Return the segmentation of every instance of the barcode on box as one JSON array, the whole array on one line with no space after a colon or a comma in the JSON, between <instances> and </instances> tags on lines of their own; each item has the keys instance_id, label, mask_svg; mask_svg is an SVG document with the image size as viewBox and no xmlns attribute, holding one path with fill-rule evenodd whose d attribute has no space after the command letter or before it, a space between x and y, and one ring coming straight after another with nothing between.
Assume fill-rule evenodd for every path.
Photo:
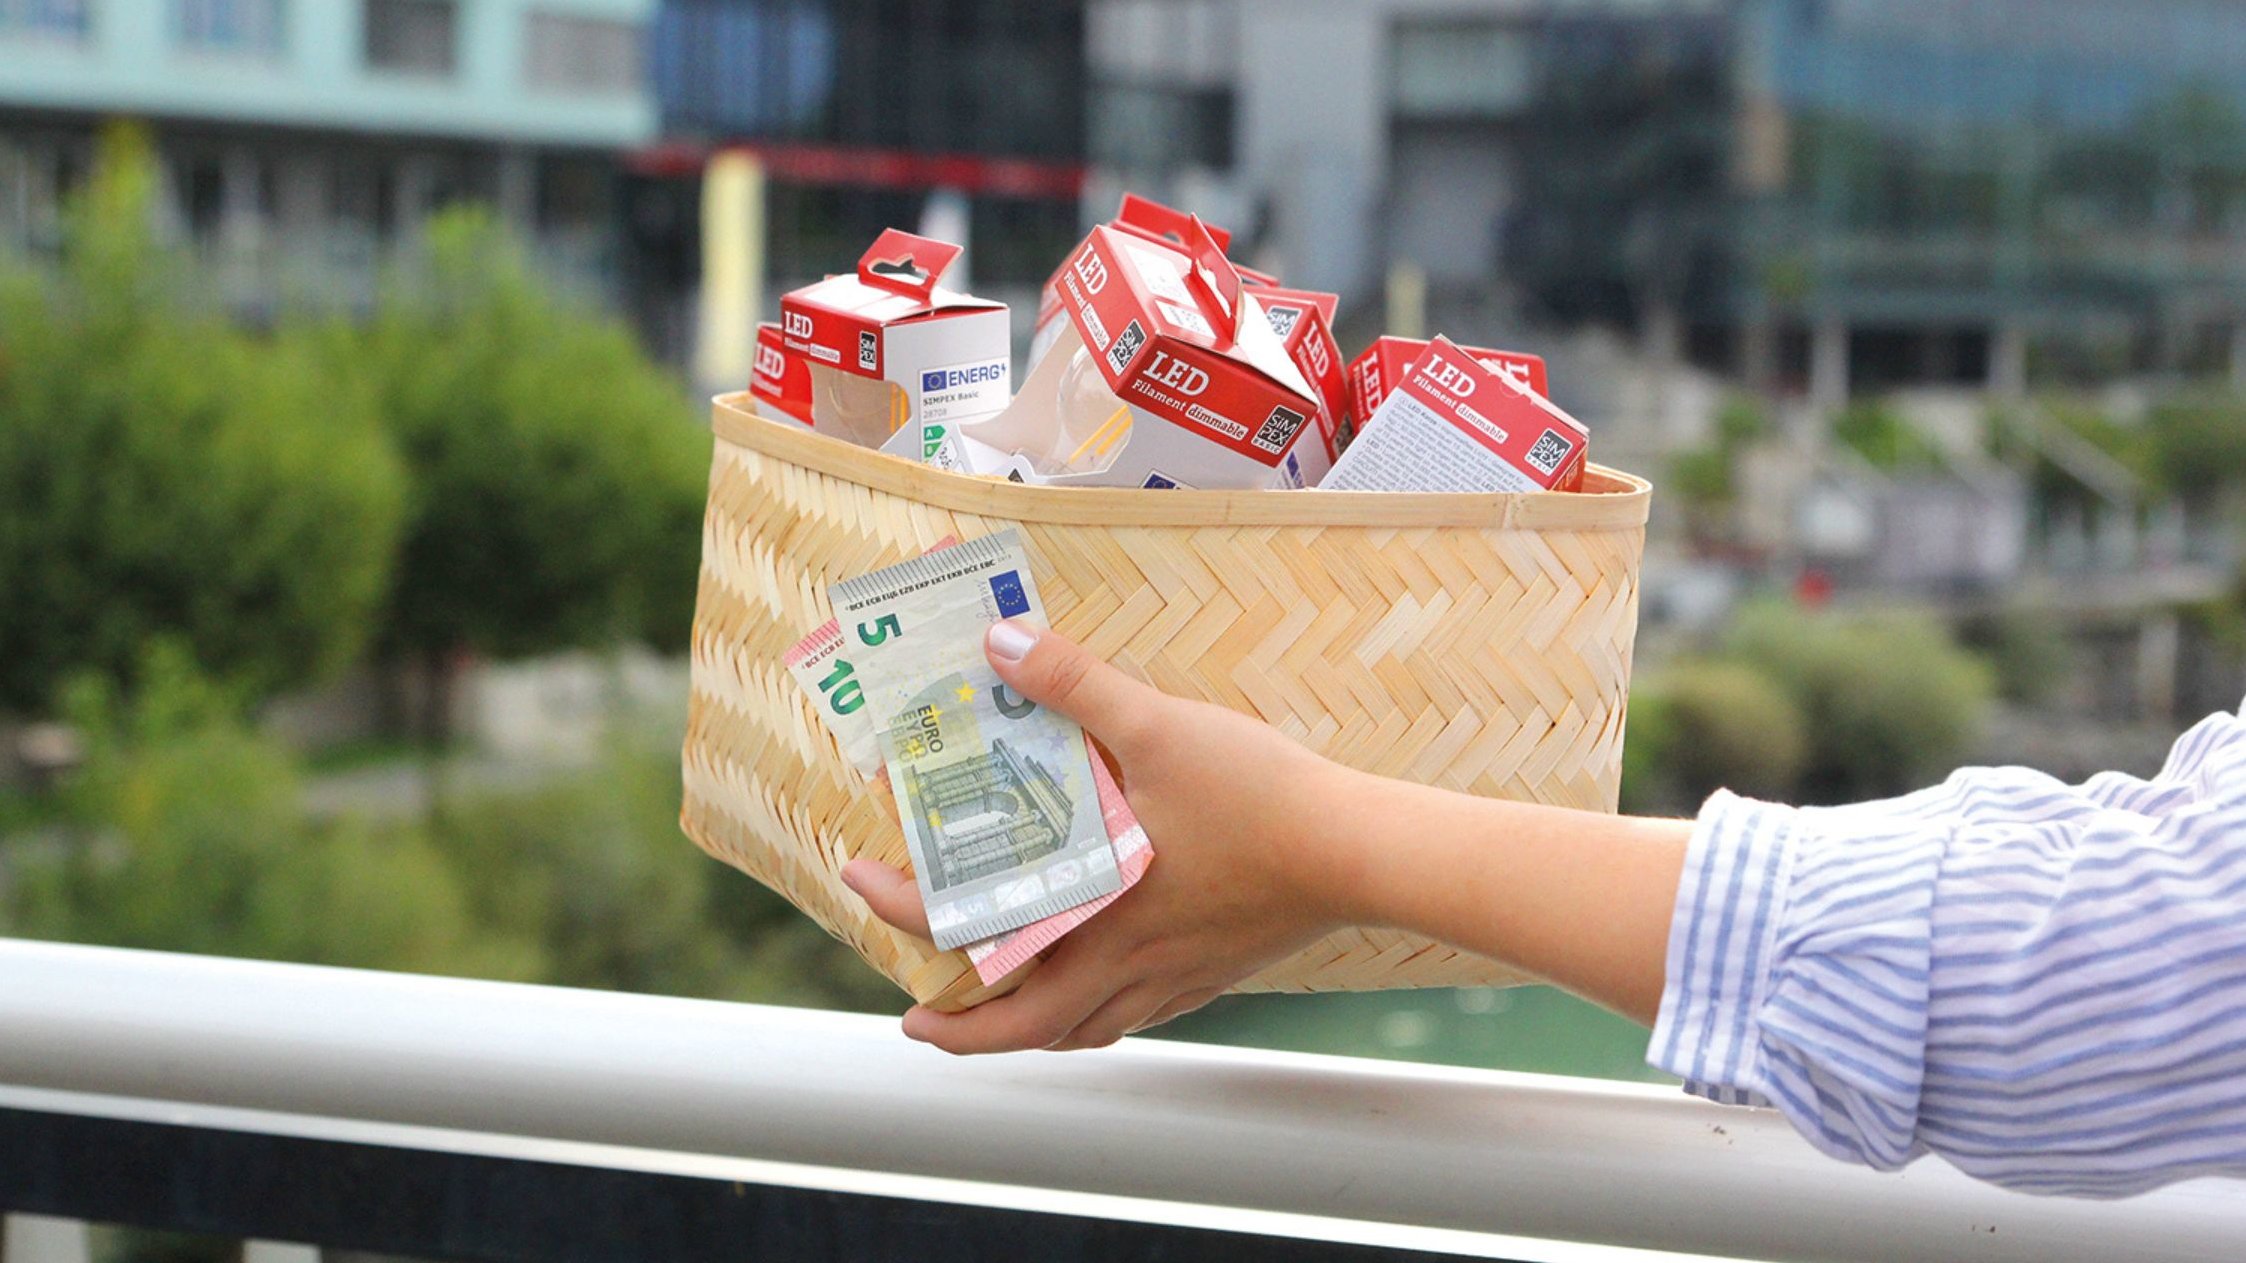
<instances>
[{"instance_id":1,"label":"barcode on box","mask_svg":"<svg viewBox=\"0 0 2246 1263\"><path fill-rule=\"evenodd\" d=\"M1525 456L1526 461L1540 472L1548 476L1552 474L1570 453L1570 444L1555 431L1547 430L1532 446Z\"/></svg>"},{"instance_id":2,"label":"barcode on box","mask_svg":"<svg viewBox=\"0 0 2246 1263\"><path fill-rule=\"evenodd\" d=\"M1254 446L1275 454L1284 451L1306 420L1306 415L1281 406L1275 408L1250 441Z\"/></svg>"},{"instance_id":3,"label":"barcode on box","mask_svg":"<svg viewBox=\"0 0 2246 1263\"><path fill-rule=\"evenodd\" d=\"M1143 328L1137 320L1133 320L1123 329L1107 352L1110 365L1115 373L1120 374L1126 370L1133 356L1144 343L1146 338Z\"/></svg>"}]
</instances>

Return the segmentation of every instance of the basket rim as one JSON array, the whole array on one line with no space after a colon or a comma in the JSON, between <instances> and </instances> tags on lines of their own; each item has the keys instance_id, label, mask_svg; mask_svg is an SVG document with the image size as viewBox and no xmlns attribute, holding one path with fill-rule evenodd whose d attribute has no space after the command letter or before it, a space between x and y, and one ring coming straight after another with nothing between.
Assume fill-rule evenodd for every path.
<instances>
[{"instance_id":1,"label":"basket rim","mask_svg":"<svg viewBox=\"0 0 2246 1263\"><path fill-rule=\"evenodd\" d=\"M717 438L777 460L955 512L1043 524L1102 526L1348 526L1396 528L1454 526L1494 529L1599 531L1641 529L1648 519L1652 485L1641 477L1595 464L1589 466L1584 494L1325 492L1279 495L1253 490L1167 490L1158 495L1137 494L1128 489L1033 486L949 472L813 433L799 424L774 421L756 412L747 392L729 392L711 398L712 429Z\"/></svg>"}]
</instances>

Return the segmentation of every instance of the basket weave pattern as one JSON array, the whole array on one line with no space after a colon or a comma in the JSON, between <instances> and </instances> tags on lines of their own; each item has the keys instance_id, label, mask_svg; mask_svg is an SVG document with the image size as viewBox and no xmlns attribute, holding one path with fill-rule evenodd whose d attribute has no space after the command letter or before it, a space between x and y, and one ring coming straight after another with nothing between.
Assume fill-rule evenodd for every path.
<instances>
[{"instance_id":1,"label":"basket weave pattern","mask_svg":"<svg viewBox=\"0 0 2246 1263\"><path fill-rule=\"evenodd\" d=\"M836 876L846 859L866 856L905 866L909 859L886 786L867 783L847 762L781 662L786 648L829 616L827 584L920 554L948 534L965 539L1019 526L1055 628L1167 690L1260 716L1329 758L1369 771L1480 794L1603 810L1615 807L1648 489L1641 481L1594 469L1589 496L1454 496L1164 492L1160 496L1031 488L940 473L760 419L731 396L720 398L695 631L682 825L699 846L772 886L920 1000L948 1008L974 1004L1010 987L983 988L962 953L941 953L878 922ZM1345 930L1255 977L1243 990L1349 990L1404 986L1501 985L1524 980L1489 961L1389 930Z\"/></svg>"}]
</instances>

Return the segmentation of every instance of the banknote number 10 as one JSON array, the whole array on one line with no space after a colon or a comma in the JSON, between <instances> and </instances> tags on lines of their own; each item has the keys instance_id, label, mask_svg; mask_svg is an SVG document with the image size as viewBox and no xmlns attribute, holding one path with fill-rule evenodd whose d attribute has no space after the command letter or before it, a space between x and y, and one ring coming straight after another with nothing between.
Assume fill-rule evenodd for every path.
<instances>
[{"instance_id":1,"label":"banknote number 10","mask_svg":"<svg viewBox=\"0 0 2246 1263\"><path fill-rule=\"evenodd\" d=\"M838 659L829 673L819 683L820 692L828 698L830 705L836 714L848 715L861 708L865 701L860 683L854 677L854 667L851 663Z\"/></svg>"},{"instance_id":2,"label":"banknote number 10","mask_svg":"<svg viewBox=\"0 0 2246 1263\"><path fill-rule=\"evenodd\" d=\"M853 713L864 705L862 685L854 677L854 665L838 658L829 674L819 682L819 691L827 697L835 713L845 715ZM893 635L901 635L901 626L895 614L887 614L871 623L858 624L858 636L862 643L869 646L881 644Z\"/></svg>"}]
</instances>

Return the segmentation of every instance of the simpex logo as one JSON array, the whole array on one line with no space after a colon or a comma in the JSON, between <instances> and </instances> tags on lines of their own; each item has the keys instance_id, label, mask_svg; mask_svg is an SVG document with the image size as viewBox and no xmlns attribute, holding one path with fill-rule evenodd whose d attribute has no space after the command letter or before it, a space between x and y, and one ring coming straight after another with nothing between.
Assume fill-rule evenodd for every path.
<instances>
[{"instance_id":1,"label":"simpex logo","mask_svg":"<svg viewBox=\"0 0 2246 1263\"><path fill-rule=\"evenodd\" d=\"M1092 246L1087 245L1073 265L1077 275L1090 295L1098 295L1108 281L1108 271L1103 260Z\"/></svg>"},{"instance_id":2,"label":"simpex logo","mask_svg":"<svg viewBox=\"0 0 2246 1263\"><path fill-rule=\"evenodd\" d=\"M808 339L814 335L814 321L808 313L796 311L789 311L784 314L784 332L787 337Z\"/></svg>"},{"instance_id":3,"label":"simpex logo","mask_svg":"<svg viewBox=\"0 0 2246 1263\"><path fill-rule=\"evenodd\" d=\"M1439 388L1456 398L1463 399L1469 397L1474 393L1475 385L1472 375L1462 366L1452 363L1439 354L1431 354L1427 365L1422 371L1424 376Z\"/></svg>"},{"instance_id":4,"label":"simpex logo","mask_svg":"<svg viewBox=\"0 0 2246 1263\"><path fill-rule=\"evenodd\" d=\"M1005 381L1008 376L1006 361L995 360L985 363L925 371L922 375L921 390L925 394L990 385Z\"/></svg>"}]
</instances>

